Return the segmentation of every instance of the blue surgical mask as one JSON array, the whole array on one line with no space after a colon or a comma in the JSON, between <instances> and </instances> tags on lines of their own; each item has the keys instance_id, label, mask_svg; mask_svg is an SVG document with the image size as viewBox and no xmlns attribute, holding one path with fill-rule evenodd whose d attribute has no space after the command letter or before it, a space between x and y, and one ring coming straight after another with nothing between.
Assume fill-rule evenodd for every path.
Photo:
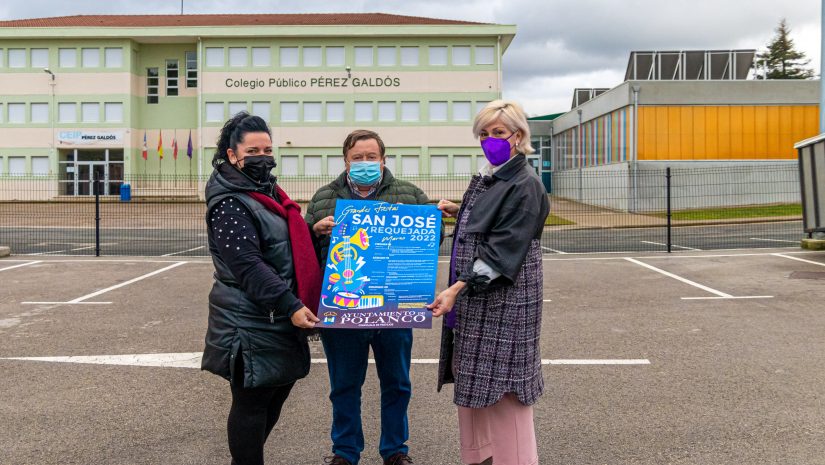
<instances>
[{"instance_id":1,"label":"blue surgical mask","mask_svg":"<svg viewBox=\"0 0 825 465\"><path fill-rule=\"evenodd\" d=\"M360 161L350 163L349 176L353 183L362 186L371 186L380 181L382 173L381 170L380 162L376 161Z\"/></svg>"}]
</instances>

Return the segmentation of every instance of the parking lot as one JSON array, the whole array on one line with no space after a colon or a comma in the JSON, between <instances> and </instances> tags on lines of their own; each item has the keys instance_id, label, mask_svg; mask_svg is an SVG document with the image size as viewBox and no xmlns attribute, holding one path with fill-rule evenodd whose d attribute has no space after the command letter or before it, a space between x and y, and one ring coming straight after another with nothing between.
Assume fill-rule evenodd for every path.
<instances>
[{"instance_id":1,"label":"parking lot","mask_svg":"<svg viewBox=\"0 0 825 465\"><path fill-rule=\"evenodd\" d=\"M825 313L825 252L806 252L791 248L624 254L549 254L545 256L542 344L546 393L534 410L542 464L824 464L825 422ZM225 427L230 398L227 382L199 369L213 264L204 257L94 257L14 256L0 260L0 391L0 464L229 464ZM416 330L412 369L413 399L410 408L410 454L417 464L458 464L456 417L451 388L435 392L440 322L432 330ZM308 377L297 384L267 445L267 461L273 464L320 464L329 450L330 411L325 360L319 343L312 343L314 365ZM363 415L367 444L361 464L378 465L379 389L372 368L364 389ZM440 267L439 288L444 286L447 262Z\"/></svg>"}]
</instances>

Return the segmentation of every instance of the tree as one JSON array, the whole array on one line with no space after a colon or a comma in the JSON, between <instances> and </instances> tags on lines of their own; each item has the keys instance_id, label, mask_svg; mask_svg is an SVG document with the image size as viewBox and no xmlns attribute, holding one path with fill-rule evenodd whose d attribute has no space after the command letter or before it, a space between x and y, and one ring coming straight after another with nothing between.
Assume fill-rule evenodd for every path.
<instances>
[{"instance_id":1,"label":"tree","mask_svg":"<svg viewBox=\"0 0 825 465\"><path fill-rule=\"evenodd\" d=\"M775 30L776 34L768 45L766 51L757 55L757 79L811 79L814 75L814 71L807 66L811 60L805 59L805 53L795 49L794 43L790 36L790 30L784 17ZM759 75L759 70L763 70L763 74Z\"/></svg>"}]
</instances>

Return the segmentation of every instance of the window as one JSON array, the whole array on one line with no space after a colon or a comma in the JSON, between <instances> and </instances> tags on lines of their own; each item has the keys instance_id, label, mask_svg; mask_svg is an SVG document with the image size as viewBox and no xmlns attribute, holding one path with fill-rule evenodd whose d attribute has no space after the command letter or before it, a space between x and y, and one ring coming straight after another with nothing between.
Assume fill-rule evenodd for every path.
<instances>
[{"instance_id":1,"label":"window","mask_svg":"<svg viewBox=\"0 0 825 465\"><path fill-rule=\"evenodd\" d=\"M322 174L322 157L318 156L304 156L304 175L313 176L317 176Z\"/></svg>"},{"instance_id":2,"label":"window","mask_svg":"<svg viewBox=\"0 0 825 465\"><path fill-rule=\"evenodd\" d=\"M269 123L271 116L271 104L268 102L252 102L252 114L260 117Z\"/></svg>"},{"instance_id":3,"label":"window","mask_svg":"<svg viewBox=\"0 0 825 465\"><path fill-rule=\"evenodd\" d=\"M481 169L481 167L485 166L487 162L485 156L483 155L477 155L476 158L476 164L477 170Z\"/></svg>"},{"instance_id":4,"label":"window","mask_svg":"<svg viewBox=\"0 0 825 465\"><path fill-rule=\"evenodd\" d=\"M49 121L49 108L48 103L31 103L31 123L45 123Z\"/></svg>"},{"instance_id":5,"label":"window","mask_svg":"<svg viewBox=\"0 0 825 465\"><path fill-rule=\"evenodd\" d=\"M487 101L479 101L477 102L476 103L476 114L477 114L483 109L491 102Z\"/></svg>"},{"instance_id":6,"label":"window","mask_svg":"<svg viewBox=\"0 0 825 465\"><path fill-rule=\"evenodd\" d=\"M396 66L396 47L378 47L378 66Z\"/></svg>"},{"instance_id":7,"label":"window","mask_svg":"<svg viewBox=\"0 0 825 465\"><path fill-rule=\"evenodd\" d=\"M396 157L393 155L386 155L385 160L385 165L387 169L391 172L396 172Z\"/></svg>"},{"instance_id":8,"label":"window","mask_svg":"<svg viewBox=\"0 0 825 465\"><path fill-rule=\"evenodd\" d=\"M344 47L326 47L326 66L344 66L345 62L345 51Z\"/></svg>"},{"instance_id":9,"label":"window","mask_svg":"<svg viewBox=\"0 0 825 465\"><path fill-rule=\"evenodd\" d=\"M471 118L471 104L469 101L465 102L453 102L453 121L469 121Z\"/></svg>"},{"instance_id":10,"label":"window","mask_svg":"<svg viewBox=\"0 0 825 465\"><path fill-rule=\"evenodd\" d=\"M355 102L355 121L373 121L373 107L372 102Z\"/></svg>"},{"instance_id":11,"label":"window","mask_svg":"<svg viewBox=\"0 0 825 465\"><path fill-rule=\"evenodd\" d=\"M298 156L281 156L281 174L287 176L298 176Z\"/></svg>"},{"instance_id":12,"label":"window","mask_svg":"<svg viewBox=\"0 0 825 465\"><path fill-rule=\"evenodd\" d=\"M430 174L435 175L447 175L449 170L448 167L448 155L432 155L430 159Z\"/></svg>"},{"instance_id":13,"label":"window","mask_svg":"<svg viewBox=\"0 0 825 465\"><path fill-rule=\"evenodd\" d=\"M206 67L220 67L224 66L224 49L217 47L206 47Z\"/></svg>"},{"instance_id":14,"label":"window","mask_svg":"<svg viewBox=\"0 0 825 465\"><path fill-rule=\"evenodd\" d=\"M4 118L3 111L3 106L4 105L0 104L0 123L2 123ZM0 159L0 167L2 166L2 162Z\"/></svg>"},{"instance_id":15,"label":"window","mask_svg":"<svg viewBox=\"0 0 825 465\"><path fill-rule=\"evenodd\" d=\"M32 174L35 176L45 176L49 174L50 168L49 157L37 156L31 157L32 169Z\"/></svg>"},{"instance_id":16,"label":"window","mask_svg":"<svg viewBox=\"0 0 825 465\"><path fill-rule=\"evenodd\" d=\"M401 105L402 121L419 121L420 117L420 102L402 102Z\"/></svg>"},{"instance_id":17,"label":"window","mask_svg":"<svg viewBox=\"0 0 825 465\"><path fill-rule=\"evenodd\" d=\"M190 51L185 52L186 74L186 84L187 88L197 88L197 78L198 74L197 67L197 56L196 52Z\"/></svg>"},{"instance_id":18,"label":"window","mask_svg":"<svg viewBox=\"0 0 825 465\"><path fill-rule=\"evenodd\" d=\"M336 156L329 155L331 156L327 156L327 173L331 175L336 175L343 172L345 169L345 162L343 156L338 155Z\"/></svg>"},{"instance_id":19,"label":"window","mask_svg":"<svg viewBox=\"0 0 825 465\"><path fill-rule=\"evenodd\" d=\"M229 112L229 117L231 118L239 113L247 110L247 106L246 102L229 102L228 106Z\"/></svg>"},{"instance_id":20,"label":"window","mask_svg":"<svg viewBox=\"0 0 825 465\"><path fill-rule=\"evenodd\" d=\"M4 65L4 52L2 48L0 48L0 67L1 69ZM0 167L2 164L3 163L0 163Z\"/></svg>"},{"instance_id":21,"label":"window","mask_svg":"<svg viewBox=\"0 0 825 465\"><path fill-rule=\"evenodd\" d=\"M25 123L25 103L7 103L8 111L8 123Z\"/></svg>"},{"instance_id":22,"label":"window","mask_svg":"<svg viewBox=\"0 0 825 465\"><path fill-rule=\"evenodd\" d=\"M123 122L123 104L119 102L105 102L104 105L104 118L106 122Z\"/></svg>"},{"instance_id":23,"label":"window","mask_svg":"<svg viewBox=\"0 0 825 465\"><path fill-rule=\"evenodd\" d=\"M480 65L494 65L494 47L490 46L480 46L475 48L475 64Z\"/></svg>"},{"instance_id":24,"label":"window","mask_svg":"<svg viewBox=\"0 0 825 465\"><path fill-rule=\"evenodd\" d=\"M326 107L326 121L331 122L344 121L344 102L327 102Z\"/></svg>"},{"instance_id":25,"label":"window","mask_svg":"<svg viewBox=\"0 0 825 465\"><path fill-rule=\"evenodd\" d=\"M296 122L299 120L298 115L299 111L298 102L282 102L280 105L280 112L281 116L280 120L283 122Z\"/></svg>"},{"instance_id":26,"label":"window","mask_svg":"<svg viewBox=\"0 0 825 465\"><path fill-rule=\"evenodd\" d=\"M322 51L321 47L303 47L303 65L306 67L318 67L322 65Z\"/></svg>"},{"instance_id":27,"label":"window","mask_svg":"<svg viewBox=\"0 0 825 465\"><path fill-rule=\"evenodd\" d=\"M322 121L322 104L319 102L305 102L303 105L304 116L302 120L310 122L318 122Z\"/></svg>"},{"instance_id":28,"label":"window","mask_svg":"<svg viewBox=\"0 0 825 465\"><path fill-rule=\"evenodd\" d=\"M355 66L373 66L373 47L355 47Z\"/></svg>"},{"instance_id":29,"label":"window","mask_svg":"<svg viewBox=\"0 0 825 465\"><path fill-rule=\"evenodd\" d=\"M419 173L418 167L419 167L419 156L402 156L402 174L405 176L417 176Z\"/></svg>"},{"instance_id":30,"label":"window","mask_svg":"<svg viewBox=\"0 0 825 465\"><path fill-rule=\"evenodd\" d=\"M299 63L299 56L297 47L280 47L280 67L297 67Z\"/></svg>"},{"instance_id":31,"label":"window","mask_svg":"<svg viewBox=\"0 0 825 465\"><path fill-rule=\"evenodd\" d=\"M26 174L25 161L25 157L9 157L9 174L13 176L22 176Z\"/></svg>"},{"instance_id":32,"label":"window","mask_svg":"<svg viewBox=\"0 0 825 465\"><path fill-rule=\"evenodd\" d=\"M166 96L177 96L179 88L179 63L177 59L166 59Z\"/></svg>"},{"instance_id":33,"label":"window","mask_svg":"<svg viewBox=\"0 0 825 465\"><path fill-rule=\"evenodd\" d=\"M75 68L77 65L77 50L68 48L62 48L58 50L59 67L64 68Z\"/></svg>"},{"instance_id":34,"label":"window","mask_svg":"<svg viewBox=\"0 0 825 465\"><path fill-rule=\"evenodd\" d=\"M430 121L447 121L447 116L448 106L447 102L442 101L438 102L429 102L429 115Z\"/></svg>"},{"instance_id":35,"label":"window","mask_svg":"<svg viewBox=\"0 0 825 465\"><path fill-rule=\"evenodd\" d=\"M83 48L81 56L82 56L82 68L95 68L100 66L100 50L97 48Z\"/></svg>"},{"instance_id":36,"label":"window","mask_svg":"<svg viewBox=\"0 0 825 465\"><path fill-rule=\"evenodd\" d=\"M267 67L271 66L271 51L270 47L252 47L252 67Z\"/></svg>"},{"instance_id":37,"label":"window","mask_svg":"<svg viewBox=\"0 0 825 465\"><path fill-rule=\"evenodd\" d=\"M123 48L104 48L104 62L106 68L121 68L123 65Z\"/></svg>"},{"instance_id":38,"label":"window","mask_svg":"<svg viewBox=\"0 0 825 465\"><path fill-rule=\"evenodd\" d=\"M452 46L452 64L456 66L467 66L471 64L470 53L471 48L468 46Z\"/></svg>"},{"instance_id":39,"label":"window","mask_svg":"<svg viewBox=\"0 0 825 465\"><path fill-rule=\"evenodd\" d=\"M471 156L462 155L460 156L454 156L453 160L454 164L453 174L468 174L472 173L471 160Z\"/></svg>"},{"instance_id":40,"label":"window","mask_svg":"<svg viewBox=\"0 0 825 465\"><path fill-rule=\"evenodd\" d=\"M77 121L77 107L76 103L58 103L58 121L62 123L72 123Z\"/></svg>"},{"instance_id":41,"label":"window","mask_svg":"<svg viewBox=\"0 0 825 465\"><path fill-rule=\"evenodd\" d=\"M26 56L25 49L8 49L8 62L10 68L26 68Z\"/></svg>"},{"instance_id":42,"label":"window","mask_svg":"<svg viewBox=\"0 0 825 465\"><path fill-rule=\"evenodd\" d=\"M229 67L247 67L247 49L244 47L231 47L228 49L229 59Z\"/></svg>"},{"instance_id":43,"label":"window","mask_svg":"<svg viewBox=\"0 0 825 465\"><path fill-rule=\"evenodd\" d=\"M433 66L443 66L447 65L447 47L441 46L430 46L429 49L429 64Z\"/></svg>"},{"instance_id":44,"label":"window","mask_svg":"<svg viewBox=\"0 0 825 465\"><path fill-rule=\"evenodd\" d=\"M413 47L401 47L401 66L419 66L419 47L415 46Z\"/></svg>"},{"instance_id":45,"label":"window","mask_svg":"<svg viewBox=\"0 0 825 465\"><path fill-rule=\"evenodd\" d=\"M91 103L81 103L81 113L83 122L100 122L100 105L96 102Z\"/></svg>"},{"instance_id":46,"label":"window","mask_svg":"<svg viewBox=\"0 0 825 465\"><path fill-rule=\"evenodd\" d=\"M157 104L159 100L158 98L159 92L159 79L158 68L147 68L147 104Z\"/></svg>"},{"instance_id":47,"label":"window","mask_svg":"<svg viewBox=\"0 0 825 465\"><path fill-rule=\"evenodd\" d=\"M379 121L396 121L397 118L396 113L396 102L378 102L378 117Z\"/></svg>"},{"instance_id":48,"label":"window","mask_svg":"<svg viewBox=\"0 0 825 465\"><path fill-rule=\"evenodd\" d=\"M211 122L220 122L224 121L224 107L223 103L219 102L207 102L205 105L206 121Z\"/></svg>"},{"instance_id":49,"label":"window","mask_svg":"<svg viewBox=\"0 0 825 465\"><path fill-rule=\"evenodd\" d=\"M49 54L48 49L38 48L34 48L30 50L31 62L31 68L47 68L49 65Z\"/></svg>"}]
</instances>

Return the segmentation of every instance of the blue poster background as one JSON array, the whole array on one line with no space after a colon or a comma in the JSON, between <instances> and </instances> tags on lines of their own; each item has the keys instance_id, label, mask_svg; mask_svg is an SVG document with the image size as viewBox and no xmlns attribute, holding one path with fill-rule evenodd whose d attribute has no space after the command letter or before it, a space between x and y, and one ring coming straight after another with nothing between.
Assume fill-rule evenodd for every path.
<instances>
[{"instance_id":1,"label":"blue poster background","mask_svg":"<svg viewBox=\"0 0 825 465\"><path fill-rule=\"evenodd\" d=\"M441 213L435 205L410 205L371 201L338 199L334 216L336 225L333 229L325 269L318 315L323 328L432 328L432 313L424 307L434 300L440 239Z\"/></svg>"}]
</instances>

